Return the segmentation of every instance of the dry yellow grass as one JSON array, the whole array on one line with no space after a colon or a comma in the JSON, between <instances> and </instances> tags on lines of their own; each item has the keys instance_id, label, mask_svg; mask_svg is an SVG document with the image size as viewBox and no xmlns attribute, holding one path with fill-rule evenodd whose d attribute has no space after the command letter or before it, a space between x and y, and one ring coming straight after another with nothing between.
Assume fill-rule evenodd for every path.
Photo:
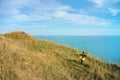
<instances>
[{"instance_id":1,"label":"dry yellow grass","mask_svg":"<svg viewBox=\"0 0 120 80\"><path fill-rule=\"evenodd\" d=\"M82 66L79 62L79 58L78 55L81 51L76 50L68 47L57 44L53 42L38 40L29 35L24 32L13 32L9 33L0 35L0 79L3 80L120 80L120 68L118 65L114 64L110 64L106 63L94 58L88 53L87 52L87 57L85 62Z\"/></svg>"}]
</instances>

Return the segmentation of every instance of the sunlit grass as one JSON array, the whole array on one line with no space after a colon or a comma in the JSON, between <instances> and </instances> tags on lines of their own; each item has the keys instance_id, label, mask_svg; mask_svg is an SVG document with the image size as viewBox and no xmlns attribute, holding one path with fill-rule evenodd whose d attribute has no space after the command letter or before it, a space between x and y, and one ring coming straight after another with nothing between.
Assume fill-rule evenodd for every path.
<instances>
[{"instance_id":1,"label":"sunlit grass","mask_svg":"<svg viewBox=\"0 0 120 80\"><path fill-rule=\"evenodd\" d=\"M102 61L91 56L90 54L86 52L87 53L87 57L83 65L81 65L79 61L79 57L78 55L82 52L65 46L63 46L53 42L38 40L29 35L24 32L11 32L13 33L9 33L1 35L0 36L0 79L3 80L120 80L120 68L118 65L114 64L110 64L103 62Z\"/></svg>"}]
</instances>

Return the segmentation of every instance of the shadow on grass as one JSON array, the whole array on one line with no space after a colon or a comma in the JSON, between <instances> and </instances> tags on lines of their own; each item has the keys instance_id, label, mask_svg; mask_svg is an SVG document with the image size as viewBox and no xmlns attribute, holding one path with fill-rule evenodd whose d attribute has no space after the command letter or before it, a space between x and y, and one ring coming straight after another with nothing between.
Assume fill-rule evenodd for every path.
<instances>
[{"instance_id":1,"label":"shadow on grass","mask_svg":"<svg viewBox=\"0 0 120 80\"><path fill-rule=\"evenodd\" d=\"M68 59L67 61L69 66L76 67L81 67L90 68L90 65L85 63L81 64L80 61L71 59Z\"/></svg>"},{"instance_id":2,"label":"shadow on grass","mask_svg":"<svg viewBox=\"0 0 120 80\"><path fill-rule=\"evenodd\" d=\"M68 65L72 66L77 65L80 63L76 60L69 59L67 60L68 64Z\"/></svg>"}]
</instances>

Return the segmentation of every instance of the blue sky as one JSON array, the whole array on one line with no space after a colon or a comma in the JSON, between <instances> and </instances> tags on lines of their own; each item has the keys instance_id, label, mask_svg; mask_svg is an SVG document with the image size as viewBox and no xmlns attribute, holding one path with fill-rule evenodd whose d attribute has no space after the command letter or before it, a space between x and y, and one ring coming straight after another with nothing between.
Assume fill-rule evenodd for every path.
<instances>
[{"instance_id":1,"label":"blue sky","mask_svg":"<svg viewBox=\"0 0 120 80\"><path fill-rule=\"evenodd\" d=\"M17 30L21 30L29 33L35 35L120 35L120 0L0 0L0 33L3 33Z\"/></svg>"}]
</instances>

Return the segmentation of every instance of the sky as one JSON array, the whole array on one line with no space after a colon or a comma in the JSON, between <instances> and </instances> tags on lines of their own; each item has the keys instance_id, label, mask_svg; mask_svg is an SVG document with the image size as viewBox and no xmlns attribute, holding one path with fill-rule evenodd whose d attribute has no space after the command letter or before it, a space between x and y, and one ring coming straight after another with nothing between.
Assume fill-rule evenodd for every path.
<instances>
[{"instance_id":1,"label":"sky","mask_svg":"<svg viewBox=\"0 0 120 80\"><path fill-rule=\"evenodd\" d=\"M120 35L120 0L0 0L0 33L4 33L17 30L24 31L30 34L35 35Z\"/></svg>"}]
</instances>

